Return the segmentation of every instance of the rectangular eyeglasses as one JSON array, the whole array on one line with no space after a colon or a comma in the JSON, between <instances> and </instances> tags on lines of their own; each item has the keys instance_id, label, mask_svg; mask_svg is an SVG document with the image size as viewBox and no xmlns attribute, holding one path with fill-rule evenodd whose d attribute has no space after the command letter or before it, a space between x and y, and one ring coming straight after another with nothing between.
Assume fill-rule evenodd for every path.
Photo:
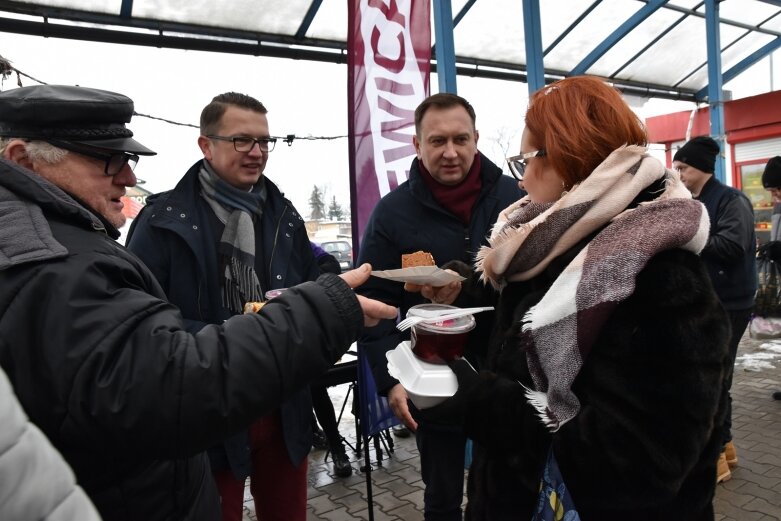
<instances>
[{"instance_id":1,"label":"rectangular eyeglasses","mask_svg":"<svg viewBox=\"0 0 781 521\"><path fill-rule=\"evenodd\" d=\"M104 174L112 177L120 173L126 164L129 165L131 170L134 170L139 160L139 155L123 152L114 152L104 151L85 145L68 141L51 140L50 143L55 146L89 157L100 160L105 161Z\"/></svg>"},{"instance_id":2,"label":"rectangular eyeglasses","mask_svg":"<svg viewBox=\"0 0 781 521\"><path fill-rule=\"evenodd\" d=\"M268 137L254 138L246 136L230 136L206 135L207 138L216 140L232 142L235 150L238 152L249 152L255 145L257 143L261 151L266 152L270 152L274 149L277 138Z\"/></svg>"}]
</instances>

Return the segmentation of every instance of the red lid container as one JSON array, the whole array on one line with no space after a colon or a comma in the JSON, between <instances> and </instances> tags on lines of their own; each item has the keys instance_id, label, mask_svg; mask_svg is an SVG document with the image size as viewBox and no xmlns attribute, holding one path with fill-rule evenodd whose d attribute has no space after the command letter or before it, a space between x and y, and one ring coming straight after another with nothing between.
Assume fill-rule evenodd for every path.
<instances>
[{"instance_id":1,"label":"red lid container","mask_svg":"<svg viewBox=\"0 0 781 521\"><path fill-rule=\"evenodd\" d=\"M469 333L475 326L475 318L471 315L440 321L432 321L422 322L412 327L411 340L412 352L419 358L427 362L443 364L456 359L462 357L467 343ZM452 306L432 303L414 306L408 310L407 316L425 316L425 311L433 311L456 310L460 308Z\"/></svg>"}]
</instances>

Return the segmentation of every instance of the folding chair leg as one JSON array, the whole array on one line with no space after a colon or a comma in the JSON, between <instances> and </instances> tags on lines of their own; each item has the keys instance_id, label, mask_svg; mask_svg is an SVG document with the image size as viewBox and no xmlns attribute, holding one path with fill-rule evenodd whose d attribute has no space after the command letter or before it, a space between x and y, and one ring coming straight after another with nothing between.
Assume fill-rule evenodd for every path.
<instances>
[{"instance_id":1,"label":"folding chair leg","mask_svg":"<svg viewBox=\"0 0 781 521\"><path fill-rule=\"evenodd\" d=\"M365 475L366 484L369 521L374 521L373 504L373 496L371 476L372 468L370 458L370 452L368 449L369 440L367 435L362 435L361 437L365 449L364 454L364 461L365 465L360 469Z\"/></svg>"}]
</instances>

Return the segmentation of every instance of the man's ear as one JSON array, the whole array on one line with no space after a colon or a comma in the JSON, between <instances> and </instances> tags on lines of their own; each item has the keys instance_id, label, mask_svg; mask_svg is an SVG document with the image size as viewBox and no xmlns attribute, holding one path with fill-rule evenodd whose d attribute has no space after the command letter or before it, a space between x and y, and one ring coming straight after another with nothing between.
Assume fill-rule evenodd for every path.
<instances>
[{"instance_id":1,"label":"man's ear","mask_svg":"<svg viewBox=\"0 0 781 521\"><path fill-rule=\"evenodd\" d=\"M3 157L24 167L31 170L33 169L33 164L27 152L27 142L19 139L14 139L9 142L5 148L3 155Z\"/></svg>"},{"instance_id":2,"label":"man's ear","mask_svg":"<svg viewBox=\"0 0 781 521\"><path fill-rule=\"evenodd\" d=\"M200 135L197 141L198 145L202 152L204 158L210 161L212 160L211 145L211 141L206 136Z\"/></svg>"},{"instance_id":3,"label":"man's ear","mask_svg":"<svg viewBox=\"0 0 781 521\"><path fill-rule=\"evenodd\" d=\"M413 134L412 138L414 147L416 152L416 157L421 161L422 157L420 149L420 142L416 134Z\"/></svg>"}]
</instances>

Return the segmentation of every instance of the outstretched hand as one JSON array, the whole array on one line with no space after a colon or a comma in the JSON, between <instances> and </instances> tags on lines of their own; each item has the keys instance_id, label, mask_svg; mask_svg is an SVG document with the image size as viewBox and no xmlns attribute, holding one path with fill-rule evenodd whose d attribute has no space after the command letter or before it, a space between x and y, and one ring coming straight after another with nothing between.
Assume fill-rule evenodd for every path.
<instances>
[{"instance_id":1,"label":"outstretched hand","mask_svg":"<svg viewBox=\"0 0 781 521\"><path fill-rule=\"evenodd\" d=\"M382 319L393 319L397 317L398 312L397 308L383 303L377 300L371 299L358 295L357 297L364 314L364 325L368 327L375 326ZM352 289L358 287L367 281L371 273L371 264L365 263L359 267L339 275Z\"/></svg>"}]
</instances>

